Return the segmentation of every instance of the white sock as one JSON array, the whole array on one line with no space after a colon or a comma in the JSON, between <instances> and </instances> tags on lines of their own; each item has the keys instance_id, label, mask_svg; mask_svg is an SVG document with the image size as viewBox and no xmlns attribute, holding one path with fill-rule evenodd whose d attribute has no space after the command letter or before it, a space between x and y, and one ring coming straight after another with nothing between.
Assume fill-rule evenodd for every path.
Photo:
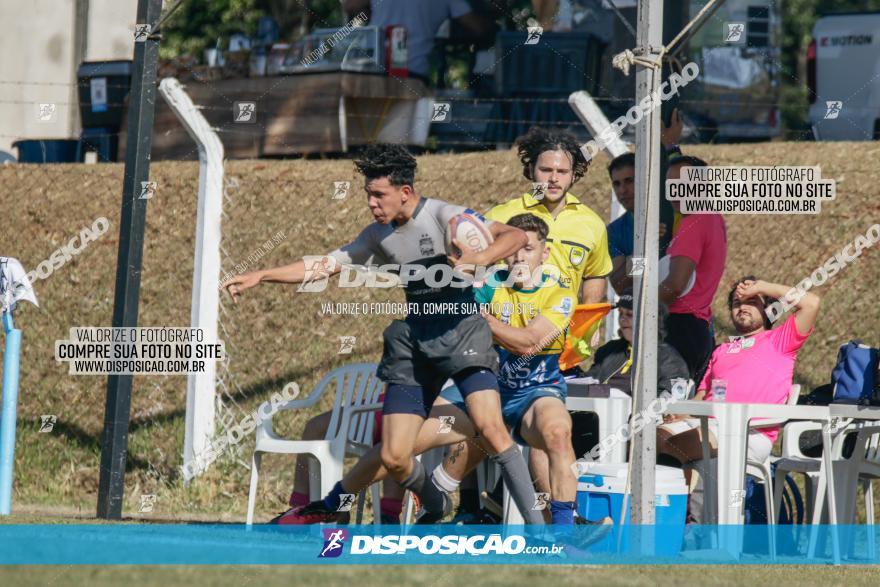
<instances>
[{"instance_id":1,"label":"white sock","mask_svg":"<svg viewBox=\"0 0 880 587\"><path fill-rule=\"evenodd\" d=\"M453 493L457 491L460 485L461 481L453 478L446 472L441 464L435 468L432 474L432 482L441 490L447 493Z\"/></svg>"}]
</instances>

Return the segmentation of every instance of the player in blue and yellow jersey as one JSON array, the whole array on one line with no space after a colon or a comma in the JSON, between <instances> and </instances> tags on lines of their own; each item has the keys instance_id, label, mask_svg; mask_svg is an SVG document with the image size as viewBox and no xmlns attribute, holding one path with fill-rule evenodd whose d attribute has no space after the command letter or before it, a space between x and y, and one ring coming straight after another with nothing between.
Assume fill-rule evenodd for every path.
<instances>
[{"instance_id":1,"label":"player in blue and yellow jersey","mask_svg":"<svg viewBox=\"0 0 880 587\"><path fill-rule=\"evenodd\" d=\"M518 441L545 452L548 457L544 470L532 470L533 475L548 482L551 496L550 507L552 524L573 524L577 483L572 467L575 461L571 438L571 418L565 406L566 384L558 366L569 322L577 302L576 292L544 271L545 264L552 255L547 224L533 214L519 214L509 219L507 224L522 229L528 236L528 244L507 259L508 270L496 272L477 293L477 300L488 304L483 312L493 334L501 363L499 378L503 418ZM433 482L446 492L455 492L462 477L485 457L486 451L471 439L459 445L433 473ZM438 414L444 401L463 411L463 402L457 389L453 386L445 388L435 405Z\"/></svg>"}]
</instances>

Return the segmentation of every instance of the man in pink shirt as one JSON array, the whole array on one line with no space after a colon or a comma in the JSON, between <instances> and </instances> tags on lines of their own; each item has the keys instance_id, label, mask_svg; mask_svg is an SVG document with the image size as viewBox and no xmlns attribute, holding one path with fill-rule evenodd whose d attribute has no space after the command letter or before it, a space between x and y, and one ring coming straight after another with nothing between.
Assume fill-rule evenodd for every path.
<instances>
[{"instance_id":1,"label":"man in pink shirt","mask_svg":"<svg viewBox=\"0 0 880 587\"><path fill-rule=\"evenodd\" d=\"M717 214L682 215L674 228L674 235L666 254L671 258L669 275L659 286L659 301L668 305L669 313L666 326L667 334L666 341L680 353L687 363L691 378L696 380L702 373L714 345L711 329L711 305L724 270L727 249L726 228L723 217ZM708 165L703 161L693 156L683 156L671 161L667 177L671 180L679 179L682 167L691 166L698 167ZM688 292L684 293L692 275L696 275L693 286ZM676 212L680 214L680 202L673 200L672 205Z\"/></svg>"},{"instance_id":2,"label":"man in pink shirt","mask_svg":"<svg viewBox=\"0 0 880 587\"><path fill-rule=\"evenodd\" d=\"M715 348L694 400L712 401L712 380L723 380L726 384L726 402L784 404L788 400L797 353L813 331L820 305L820 297L808 292L798 303L793 314L774 330L765 311L776 299L783 296L791 287L765 282L749 276L739 281L728 295L728 304L733 324L739 335ZM699 420L667 415L666 423L657 429L657 453L669 456L683 464L702 458ZM761 462L767 460L778 433L778 427L750 433L748 441L748 459ZM714 457L717 437L714 420L710 420L710 444Z\"/></svg>"}]
</instances>

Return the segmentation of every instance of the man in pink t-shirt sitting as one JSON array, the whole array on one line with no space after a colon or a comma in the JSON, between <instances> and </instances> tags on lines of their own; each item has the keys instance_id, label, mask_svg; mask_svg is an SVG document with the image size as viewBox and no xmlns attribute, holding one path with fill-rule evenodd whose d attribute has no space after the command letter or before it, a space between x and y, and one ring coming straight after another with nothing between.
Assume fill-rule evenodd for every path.
<instances>
[{"instance_id":1,"label":"man in pink t-shirt sitting","mask_svg":"<svg viewBox=\"0 0 880 587\"><path fill-rule=\"evenodd\" d=\"M696 380L702 373L714 345L710 324L712 318L711 305L724 271L727 250L726 227L723 217L718 214L681 215L681 220L676 223L672 240L666 254L671 258L669 274L659 287L659 301L668 305L669 314L666 326L667 335L666 341L680 353L687 363L691 378ZM682 156L670 161L667 179L679 179L683 168L689 166L696 167L707 166L699 157ZM692 275L696 277L693 286L686 294L682 295ZM672 207L680 214L680 201L672 200Z\"/></svg>"},{"instance_id":2,"label":"man in pink t-shirt sitting","mask_svg":"<svg viewBox=\"0 0 880 587\"><path fill-rule=\"evenodd\" d=\"M740 335L718 346L713 353L694 399L712 401L712 380L726 381L726 402L782 404L787 402L792 383L794 367L798 351L813 331L820 305L820 297L808 292L795 307L794 313L773 330L765 309L788 291L791 287L765 282L749 276L740 280L729 293L728 302L732 323ZM657 429L657 453L669 456L683 464L702 458L699 420L680 416L666 416L666 423ZM750 433L748 441L748 460L766 462L778 433L778 427ZM710 420L710 445L715 456L717 431L714 420Z\"/></svg>"}]
</instances>

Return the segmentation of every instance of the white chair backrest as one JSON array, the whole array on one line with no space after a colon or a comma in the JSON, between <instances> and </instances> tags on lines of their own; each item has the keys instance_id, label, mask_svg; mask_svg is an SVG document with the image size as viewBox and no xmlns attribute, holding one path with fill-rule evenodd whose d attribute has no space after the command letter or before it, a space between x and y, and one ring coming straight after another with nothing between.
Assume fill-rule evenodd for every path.
<instances>
[{"instance_id":1,"label":"white chair backrest","mask_svg":"<svg viewBox=\"0 0 880 587\"><path fill-rule=\"evenodd\" d=\"M325 439L329 440L336 437L341 422L343 411L346 407L356 407L376 402L385 385L375 374L377 364L365 363L342 366L332 371L319 382L316 388L321 394L334 391L331 386L335 386L335 398L330 421ZM372 444L372 438L374 417L372 413L366 412L354 415L350 421L347 437L349 441L361 444Z\"/></svg>"}]
</instances>

